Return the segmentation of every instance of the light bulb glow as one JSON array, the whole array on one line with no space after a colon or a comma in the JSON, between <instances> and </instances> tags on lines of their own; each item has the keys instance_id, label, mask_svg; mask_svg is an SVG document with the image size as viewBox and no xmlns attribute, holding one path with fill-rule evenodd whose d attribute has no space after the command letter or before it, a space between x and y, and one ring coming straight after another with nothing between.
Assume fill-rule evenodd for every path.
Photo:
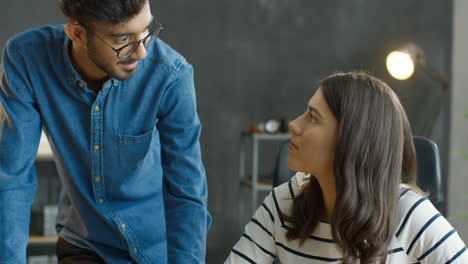
<instances>
[{"instance_id":1,"label":"light bulb glow","mask_svg":"<svg viewBox=\"0 0 468 264\"><path fill-rule=\"evenodd\" d=\"M393 51L387 56L386 63L387 69L392 76L393 77L399 80L405 80L411 77L414 72L414 63L410 55L407 53L399 51Z\"/></svg>"}]
</instances>

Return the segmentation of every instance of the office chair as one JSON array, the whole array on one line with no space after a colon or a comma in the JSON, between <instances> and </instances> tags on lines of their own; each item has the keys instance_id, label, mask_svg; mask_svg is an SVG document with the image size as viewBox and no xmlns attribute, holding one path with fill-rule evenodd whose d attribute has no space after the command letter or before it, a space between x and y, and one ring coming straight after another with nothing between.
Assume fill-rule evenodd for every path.
<instances>
[{"instance_id":1,"label":"office chair","mask_svg":"<svg viewBox=\"0 0 468 264\"><path fill-rule=\"evenodd\" d=\"M417 157L417 184L422 190L429 193L429 199L440 212L445 216L445 200L446 195L443 193L441 183L441 174L439 152L437 145L431 140L427 138L415 136L413 139ZM273 186L276 187L289 180L295 173L295 172L287 168L286 162L289 151L288 150L289 140L282 144L278 153L275 167L273 175Z\"/></svg>"},{"instance_id":2,"label":"office chair","mask_svg":"<svg viewBox=\"0 0 468 264\"><path fill-rule=\"evenodd\" d=\"M439 152L438 147L434 141L424 137L414 136L413 140L416 152L417 160L417 184L422 190L428 192L429 195L429 199L440 212L444 215L446 214L445 205L446 196L443 191L442 186L442 179Z\"/></svg>"}]
</instances>

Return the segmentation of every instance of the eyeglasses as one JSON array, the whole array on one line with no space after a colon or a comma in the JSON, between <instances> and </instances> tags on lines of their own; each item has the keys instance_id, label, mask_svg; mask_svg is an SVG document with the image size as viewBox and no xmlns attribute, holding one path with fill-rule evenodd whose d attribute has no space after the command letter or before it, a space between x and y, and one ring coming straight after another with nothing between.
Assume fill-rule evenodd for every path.
<instances>
[{"instance_id":1,"label":"eyeglasses","mask_svg":"<svg viewBox=\"0 0 468 264\"><path fill-rule=\"evenodd\" d=\"M88 31L92 33L99 39L102 41L113 50L116 52L117 58L121 59L125 59L131 56L138 48L141 42L146 47L150 46L154 41L155 40L156 40L163 29L162 25L158 24L156 28L154 30L150 31L148 35L142 39L140 40L129 43L120 48L116 49L113 47L88 27L82 23L78 22L74 23L78 25L81 25Z\"/></svg>"}]
</instances>

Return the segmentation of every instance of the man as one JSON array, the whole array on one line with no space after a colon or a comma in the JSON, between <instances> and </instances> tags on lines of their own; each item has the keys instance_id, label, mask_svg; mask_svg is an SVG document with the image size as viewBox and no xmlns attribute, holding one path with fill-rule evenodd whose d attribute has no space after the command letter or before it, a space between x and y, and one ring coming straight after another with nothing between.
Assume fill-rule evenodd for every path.
<instances>
[{"instance_id":1,"label":"man","mask_svg":"<svg viewBox=\"0 0 468 264\"><path fill-rule=\"evenodd\" d=\"M207 210L207 191L205 174L201 159L199 143L200 123L197 115L192 66L182 57L157 37L162 27L152 16L148 0L61 0L61 9L70 22L64 26L45 26L17 35L8 41L3 56L4 74L1 79L0 106L1 119L6 120L1 130L0 155L0 263L25 263L31 205L36 189L35 158L42 127L49 139L63 186L59 201L57 255L61 264L100 263L204 263L206 235L211 219Z\"/></svg>"}]
</instances>

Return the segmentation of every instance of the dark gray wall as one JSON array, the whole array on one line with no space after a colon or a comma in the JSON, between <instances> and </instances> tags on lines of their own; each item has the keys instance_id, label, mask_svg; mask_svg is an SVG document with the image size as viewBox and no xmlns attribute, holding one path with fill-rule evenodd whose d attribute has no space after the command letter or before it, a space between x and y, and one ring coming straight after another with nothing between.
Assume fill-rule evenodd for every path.
<instances>
[{"instance_id":1,"label":"dark gray wall","mask_svg":"<svg viewBox=\"0 0 468 264\"><path fill-rule=\"evenodd\" d=\"M221 263L239 237L245 217L239 216L240 193L238 179L239 133L253 124L271 117L293 118L304 110L307 101L316 89L316 84L319 79L334 71L356 69L369 71L389 82L401 97L416 134L420 133L425 119L434 118L430 113L430 106L440 94L439 87L418 70L409 81L397 81L390 78L385 69L385 57L388 52L410 41L417 43L425 50L436 70L445 76L450 76L450 62L452 31L452 1L446 0L393 0L337 0L321 1L299 0L213 0L197 1L179 0L161 1L151 0L153 11L159 14L166 31L163 38L183 54L195 66L199 113L203 124L202 148L209 184L209 207L214 219L208 241L208 263ZM0 45L4 44L8 36L34 26L64 22L55 0L2 0L0 12L0 23L4 25L0 34ZM434 137L441 148L444 173L446 168L448 122L447 113L443 112Z\"/></svg>"}]
</instances>

